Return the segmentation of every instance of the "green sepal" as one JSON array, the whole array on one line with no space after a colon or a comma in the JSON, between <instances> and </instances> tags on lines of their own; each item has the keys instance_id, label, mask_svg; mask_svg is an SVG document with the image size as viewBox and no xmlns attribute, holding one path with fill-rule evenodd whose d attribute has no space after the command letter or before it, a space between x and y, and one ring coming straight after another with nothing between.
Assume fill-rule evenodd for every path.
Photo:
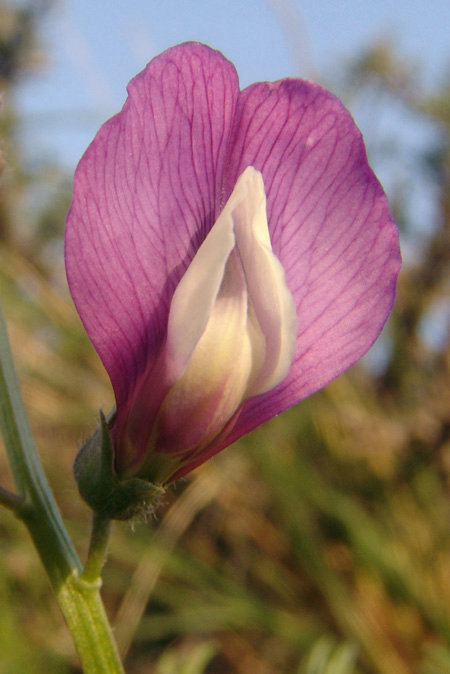
<instances>
[{"instance_id":1,"label":"green sepal","mask_svg":"<svg viewBox=\"0 0 450 674\"><path fill-rule=\"evenodd\" d=\"M76 457L74 465L74 473L80 494L93 511L104 518L120 520L127 520L140 515L146 515L151 512L164 492L163 488L142 479L136 478L119 479L114 468L114 448L107 422L102 412L100 412L100 426L90 439L83 446Z\"/></svg>"}]
</instances>

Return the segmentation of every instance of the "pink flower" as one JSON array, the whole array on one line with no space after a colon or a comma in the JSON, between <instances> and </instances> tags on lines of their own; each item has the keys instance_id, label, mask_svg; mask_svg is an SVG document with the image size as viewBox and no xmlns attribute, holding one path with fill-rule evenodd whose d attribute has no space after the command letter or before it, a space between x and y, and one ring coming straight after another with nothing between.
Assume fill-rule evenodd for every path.
<instances>
[{"instance_id":1,"label":"pink flower","mask_svg":"<svg viewBox=\"0 0 450 674\"><path fill-rule=\"evenodd\" d=\"M314 83L298 79L254 84L240 92L236 70L221 54L201 44L190 43L171 48L153 60L128 86L129 96L121 112L104 124L78 165L66 233L66 265L70 290L85 327L111 379L116 399L116 414L110 425L116 475L122 480L136 476L162 486L183 475L249 431L318 390L354 364L376 340L392 308L400 262L398 237L383 190L368 164L362 138L349 113L335 97Z\"/></svg>"}]
</instances>

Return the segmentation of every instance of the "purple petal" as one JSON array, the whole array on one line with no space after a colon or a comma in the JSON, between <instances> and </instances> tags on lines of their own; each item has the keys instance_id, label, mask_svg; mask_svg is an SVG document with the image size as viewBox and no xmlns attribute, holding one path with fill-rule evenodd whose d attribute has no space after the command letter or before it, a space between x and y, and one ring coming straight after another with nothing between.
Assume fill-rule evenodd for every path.
<instances>
[{"instance_id":1,"label":"purple petal","mask_svg":"<svg viewBox=\"0 0 450 674\"><path fill-rule=\"evenodd\" d=\"M74 198L66 232L66 263L71 292L87 330L111 377L123 424L143 377L155 381L151 369L166 337L168 311L175 288L230 195L238 177L249 165L262 172L267 198L267 212L273 250L282 263L297 308L298 330L294 362L288 375L275 389L245 402L241 415L230 420L226 433L189 463L174 477L185 474L243 434L322 387L357 361L375 341L392 307L400 261L397 234L384 193L368 165L362 138L349 114L335 97L312 83L296 80L256 84L239 94L236 71L228 61L208 47L192 43L173 48L155 59L129 85L129 97L121 113L104 125L80 163L75 179Z\"/></svg>"},{"instance_id":2,"label":"purple petal","mask_svg":"<svg viewBox=\"0 0 450 674\"><path fill-rule=\"evenodd\" d=\"M124 405L142 369L150 367L164 339L171 296L196 250L215 220L228 139L239 91L236 70L222 55L203 45L192 43L170 49L152 61L128 86L129 96L122 111L103 126L81 160L75 176L74 201L67 220L66 239L66 264L70 289L82 321L112 380L118 407Z\"/></svg>"},{"instance_id":3,"label":"purple petal","mask_svg":"<svg viewBox=\"0 0 450 674\"><path fill-rule=\"evenodd\" d=\"M384 193L368 164L362 138L349 113L336 98L315 84L299 80L284 80L279 82L255 84L242 92L235 119L232 145L225 178L226 194L246 165L251 165L262 172L266 189L269 227L274 251L284 266L287 282L297 306L298 330L296 354L289 375L276 389L247 402L227 442L231 442L276 414L315 392L350 367L368 350L379 334L392 308L400 262L397 231Z\"/></svg>"}]
</instances>

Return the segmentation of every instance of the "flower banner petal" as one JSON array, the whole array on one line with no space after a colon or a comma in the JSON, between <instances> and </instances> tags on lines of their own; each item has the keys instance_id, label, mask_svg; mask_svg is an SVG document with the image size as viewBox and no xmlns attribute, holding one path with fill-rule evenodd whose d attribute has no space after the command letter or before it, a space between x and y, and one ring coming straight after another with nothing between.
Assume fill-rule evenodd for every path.
<instances>
[{"instance_id":1,"label":"flower banner petal","mask_svg":"<svg viewBox=\"0 0 450 674\"><path fill-rule=\"evenodd\" d=\"M224 183L226 195L243 169L250 164L262 173L266 191L268 220L273 249L284 268L287 282L297 306L298 326L296 355L289 374L281 384L273 390L248 402L232 432L228 443L321 388L356 362L375 341L393 305L396 281L400 266L398 236L384 192L368 164L362 137L349 113L335 97L317 85L306 81L289 79L278 82L254 84L242 92L237 110Z\"/></svg>"},{"instance_id":2,"label":"flower banner petal","mask_svg":"<svg viewBox=\"0 0 450 674\"><path fill-rule=\"evenodd\" d=\"M172 293L204 237L214 223L228 138L239 90L235 68L221 54L203 45L192 43L170 49L152 61L129 85L129 96L122 111L103 126L81 160L75 176L74 199L67 221L66 238L66 266L70 289L83 323L111 378L118 407L124 404L143 368L148 368L163 342Z\"/></svg>"}]
</instances>

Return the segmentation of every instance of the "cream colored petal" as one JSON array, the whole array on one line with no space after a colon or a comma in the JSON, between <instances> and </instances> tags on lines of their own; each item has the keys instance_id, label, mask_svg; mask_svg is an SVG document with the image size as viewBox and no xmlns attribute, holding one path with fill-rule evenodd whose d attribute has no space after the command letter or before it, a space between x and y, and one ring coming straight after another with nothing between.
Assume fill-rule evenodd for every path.
<instances>
[{"instance_id":1,"label":"cream colored petal","mask_svg":"<svg viewBox=\"0 0 450 674\"><path fill-rule=\"evenodd\" d=\"M262 175L250 166L239 178L228 202L186 271L175 292L170 309L166 350L166 373L173 385L161 405L152 437L158 452L196 454L213 441L247 398L271 389L286 376L292 361L296 336L296 316L292 298L286 284L283 268L272 250L266 214L266 203Z\"/></svg>"},{"instance_id":2,"label":"cream colored petal","mask_svg":"<svg viewBox=\"0 0 450 674\"><path fill-rule=\"evenodd\" d=\"M245 180L239 179L223 211L194 257L176 289L172 301L168 319L167 350L168 367L177 377L184 370L191 355L207 324L223 279L228 258L235 245L234 222L234 210L247 199L248 188Z\"/></svg>"},{"instance_id":3,"label":"cream colored petal","mask_svg":"<svg viewBox=\"0 0 450 674\"><path fill-rule=\"evenodd\" d=\"M264 363L257 369L256 362L247 395L252 396L268 391L279 383L288 373L293 357L296 343L297 321L296 311L292 296L287 286L283 267L272 250L266 212L266 200L262 175L252 167L248 167L238 181L246 191L246 198L236 204L233 214L236 241L246 278L251 309L249 313L250 323L254 325L249 328L260 344L260 334L264 335L265 345Z\"/></svg>"},{"instance_id":4,"label":"cream colored petal","mask_svg":"<svg viewBox=\"0 0 450 674\"><path fill-rule=\"evenodd\" d=\"M180 451L198 451L215 438L242 403L252 365L251 343L247 331L247 291L244 274L238 255L234 250L228 259L222 284L205 329L198 342L183 374L167 395L158 415L155 440L156 447L161 451L176 453Z\"/></svg>"}]
</instances>

